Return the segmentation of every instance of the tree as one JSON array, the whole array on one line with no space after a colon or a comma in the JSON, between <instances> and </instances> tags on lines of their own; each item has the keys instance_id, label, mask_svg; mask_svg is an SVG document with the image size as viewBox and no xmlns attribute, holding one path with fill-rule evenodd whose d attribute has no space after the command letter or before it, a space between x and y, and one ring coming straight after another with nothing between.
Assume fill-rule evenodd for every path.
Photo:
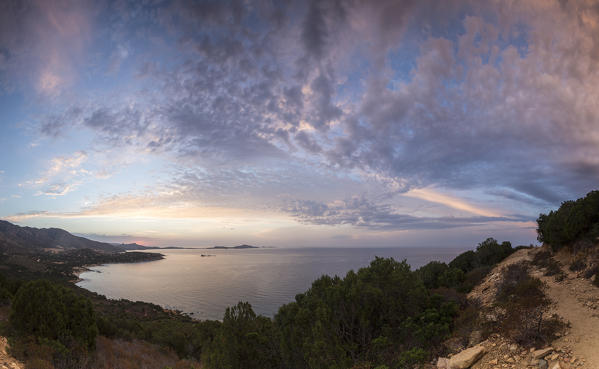
<instances>
[{"instance_id":1,"label":"tree","mask_svg":"<svg viewBox=\"0 0 599 369\"><path fill-rule=\"evenodd\" d=\"M208 367L213 369L228 368L279 368L279 355L277 349L275 336L271 320L262 316L257 316L248 302L239 302L236 306L227 308L220 328L213 341L209 346L204 356Z\"/></svg>"}]
</instances>

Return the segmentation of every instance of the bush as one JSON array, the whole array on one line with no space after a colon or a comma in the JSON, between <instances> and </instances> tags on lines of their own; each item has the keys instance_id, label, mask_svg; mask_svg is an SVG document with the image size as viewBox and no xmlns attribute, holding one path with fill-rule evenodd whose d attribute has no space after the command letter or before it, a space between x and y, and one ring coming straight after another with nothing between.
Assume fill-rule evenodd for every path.
<instances>
[{"instance_id":1,"label":"bush","mask_svg":"<svg viewBox=\"0 0 599 369\"><path fill-rule=\"evenodd\" d=\"M10 320L11 324L20 332L38 337L57 341L68 347L80 345L89 348L93 347L98 330L96 324L95 314L90 301L83 297L76 295L73 291L45 280L30 281L19 288L13 302Z\"/></svg>"},{"instance_id":2,"label":"bush","mask_svg":"<svg viewBox=\"0 0 599 369\"><path fill-rule=\"evenodd\" d=\"M248 302L239 302L236 306L227 308L224 316L222 325L214 340L203 355L208 367L215 369L222 368L278 368L280 357L276 343L272 321L265 317L256 315Z\"/></svg>"},{"instance_id":3,"label":"bush","mask_svg":"<svg viewBox=\"0 0 599 369\"><path fill-rule=\"evenodd\" d=\"M545 269L544 276L551 276L563 274L563 273L559 264L554 258L553 260L552 254L548 251L541 251L536 253L532 260L532 264Z\"/></svg>"},{"instance_id":4,"label":"bush","mask_svg":"<svg viewBox=\"0 0 599 369\"><path fill-rule=\"evenodd\" d=\"M392 259L376 258L370 265L355 272L351 271L344 278L324 276L314 282L309 290L296 296L296 301L281 307L275 317L275 324L278 330L283 361L288 368L349 368L355 363L370 363L395 367L401 362L407 363L428 358L432 349L451 333L453 317L457 314L457 305L427 291L424 280L430 286L438 285L449 267L442 263L432 263L418 272L412 272L406 261L398 262Z\"/></svg>"},{"instance_id":5,"label":"bush","mask_svg":"<svg viewBox=\"0 0 599 369\"><path fill-rule=\"evenodd\" d=\"M584 278L589 279L593 278L598 272L599 274L599 265L593 265L584 272Z\"/></svg>"},{"instance_id":6,"label":"bush","mask_svg":"<svg viewBox=\"0 0 599 369\"><path fill-rule=\"evenodd\" d=\"M547 267L550 261L551 259L552 261L552 256L551 252L547 251L539 251L541 252L537 252L533 258L532 262L533 264L543 268Z\"/></svg>"},{"instance_id":7,"label":"bush","mask_svg":"<svg viewBox=\"0 0 599 369\"><path fill-rule=\"evenodd\" d=\"M488 273L492 270L493 266L482 266L474 269L468 272L465 276L464 282L458 287L458 291L465 293L469 292L485 278Z\"/></svg>"},{"instance_id":8,"label":"bush","mask_svg":"<svg viewBox=\"0 0 599 369\"><path fill-rule=\"evenodd\" d=\"M552 276L556 275L563 274L563 273L560 266L558 262L551 258L549 260L545 269L544 275L547 276Z\"/></svg>"},{"instance_id":9,"label":"bush","mask_svg":"<svg viewBox=\"0 0 599 369\"><path fill-rule=\"evenodd\" d=\"M578 258L570 265L569 269L572 271L580 271L585 269L587 265L583 258Z\"/></svg>"},{"instance_id":10,"label":"bush","mask_svg":"<svg viewBox=\"0 0 599 369\"><path fill-rule=\"evenodd\" d=\"M488 238L477 246L476 253L476 258L479 266L489 266L494 265L500 262L514 251L511 246L511 243L506 241L500 244L496 240L492 238Z\"/></svg>"},{"instance_id":11,"label":"bush","mask_svg":"<svg viewBox=\"0 0 599 369\"><path fill-rule=\"evenodd\" d=\"M491 269L498 263L514 252L510 242L503 242L499 245L498 241L492 238L488 238L477 246L476 251L468 251L459 255L449 263L445 276L445 285L441 284L439 286L454 287L459 291L466 293L472 290L477 284L481 282ZM464 275L457 274L459 269ZM453 274L450 278L451 272Z\"/></svg>"},{"instance_id":12,"label":"bush","mask_svg":"<svg viewBox=\"0 0 599 369\"><path fill-rule=\"evenodd\" d=\"M586 196L575 201L567 201L563 202L557 211L550 211L549 214L541 214L537 220L538 227L537 230L539 241L549 244L554 251L566 246L571 246L574 242L585 238L591 240L592 243L596 243L596 238L599 231L599 191L591 191Z\"/></svg>"},{"instance_id":13,"label":"bush","mask_svg":"<svg viewBox=\"0 0 599 369\"><path fill-rule=\"evenodd\" d=\"M461 269L453 267L449 268L447 264L437 261L432 261L415 271L416 273L422 281L427 289L434 289L442 287L449 288L454 288L460 285L464 279L464 273Z\"/></svg>"},{"instance_id":14,"label":"bush","mask_svg":"<svg viewBox=\"0 0 599 369\"><path fill-rule=\"evenodd\" d=\"M554 331L559 325L552 319L545 319L545 315L549 309L551 302L543 291L547 288L540 280L529 275L527 265L523 263L509 265L504 271L503 278L498 287L496 298L498 305L505 308L506 316L501 320L500 327L503 335L514 340L525 347L550 342L553 337Z\"/></svg>"}]
</instances>

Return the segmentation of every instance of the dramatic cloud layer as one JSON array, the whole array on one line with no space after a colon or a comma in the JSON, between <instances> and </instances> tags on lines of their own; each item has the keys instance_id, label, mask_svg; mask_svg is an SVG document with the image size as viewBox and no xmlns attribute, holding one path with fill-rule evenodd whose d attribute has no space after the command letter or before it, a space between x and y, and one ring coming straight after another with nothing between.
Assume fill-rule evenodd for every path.
<instances>
[{"instance_id":1,"label":"dramatic cloud layer","mask_svg":"<svg viewBox=\"0 0 599 369\"><path fill-rule=\"evenodd\" d=\"M133 1L55 1L8 1L0 5L0 81L3 135L15 143L3 146L0 183L4 208L0 216L42 225L49 218L118 217L123 214L164 219L223 219L221 224L244 224L244 217L259 217L262 221L229 238L264 237L274 244L284 228L296 233L319 228L320 244L342 243L361 233L383 238L386 245L398 244L407 231L487 228L502 235L517 234L520 241L533 241L535 216L567 199L580 197L599 183L599 9L594 1L390 1L337 0L286 2L252 1L162 1L150 4ZM104 230L76 225L77 231L100 234ZM33 158L15 149L17 143L30 147ZM158 229L156 239L178 228ZM13 162L30 159L25 169Z\"/></svg>"}]
</instances>

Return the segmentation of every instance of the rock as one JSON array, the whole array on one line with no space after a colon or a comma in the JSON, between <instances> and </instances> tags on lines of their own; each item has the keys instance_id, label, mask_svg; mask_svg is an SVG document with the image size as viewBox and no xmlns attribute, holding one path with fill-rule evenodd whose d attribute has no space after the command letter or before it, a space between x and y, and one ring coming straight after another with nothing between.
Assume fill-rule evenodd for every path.
<instances>
[{"instance_id":1,"label":"rock","mask_svg":"<svg viewBox=\"0 0 599 369\"><path fill-rule=\"evenodd\" d=\"M532 354L533 358L537 359L541 359L543 358L553 351L553 348L549 347L546 348L537 350L532 352Z\"/></svg>"},{"instance_id":2,"label":"rock","mask_svg":"<svg viewBox=\"0 0 599 369\"><path fill-rule=\"evenodd\" d=\"M498 359L496 358L494 359L489 361L489 364L493 365L497 365L498 363Z\"/></svg>"},{"instance_id":3,"label":"rock","mask_svg":"<svg viewBox=\"0 0 599 369\"><path fill-rule=\"evenodd\" d=\"M436 368L439 369L449 369L449 361L451 361L447 358L439 357L436 364Z\"/></svg>"},{"instance_id":4,"label":"rock","mask_svg":"<svg viewBox=\"0 0 599 369\"><path fill-rule=\"evenodd\" d=\"M473 330L475 331L472 331L469 337L469 345L472 346L477 344L481 342L482 340L482 331L478 330Z\"/></svg>"},{"instance_id":5,"label":"rock","mask_svg":"<svg viewBox=\"0 0 599 369\"><path fill-rule=\"evenodd\" d=\"M551 368L552 369L561 369L561 367L559 363L555 363Z\"/></svg>"},{"instance_id":6,"label":"rock","mask_svg":"<svg viewBox=\"0 0 599 369\"><path fill-rule=\"evenodd\" d=\"M548 362L546 360L540 359L539 360L538 365L539 369L547 369L548 367Z\"/></svg>"},{"instance_id":7,"label":"rock","mask_svg":"<svg viewBox=\"0 0 599 369\"><path fill-rule=\"evenodd\" d=\"M458 352L464 349L464 347L462 343L462 339L458 337L454 337L444 341L443 344L447 349L450 352Z\"/></svg>"},{"instance_id":8,"label":"rock","mask_svg":"<svg viewBox=\"0 0 599 369\"><path fill-rule=\"evenodd\" d=\"M556 353L555 353L548 358L553 361L554 361L560 356Z\"/></svg>"},{"instance_id":9,"label":"rock","mask_svg":"<svg viewBox=\"0 0 599 369\"><path fill-rule=\"evenodd\" d=\"M509 346L509 350L513 352L517 351L518 347L516 344L512 344Z\"/></svg>"},{"instance_id":10,"label":"rock","mask_svg":"<svg viewBox=\"0 0 599 369\"><path fill-rule=\"evenodd\" d=\"M485 354L486 350L482 343L475 346L467 349L455 355L450 359L449 364L449 369L465 369L469 368L481 358Z\"/></svg>"},{"instance_id":11,"label":"rock","mask_svg":"<svg viewBox=\"0 0 599 369\"><path fill-rule=\"evenodd\" d=\"M485 319L489 322L497 322L498 320L497 316L495 314L489 313L490 314L486 314Z\"/></svg>"}]
</instances>

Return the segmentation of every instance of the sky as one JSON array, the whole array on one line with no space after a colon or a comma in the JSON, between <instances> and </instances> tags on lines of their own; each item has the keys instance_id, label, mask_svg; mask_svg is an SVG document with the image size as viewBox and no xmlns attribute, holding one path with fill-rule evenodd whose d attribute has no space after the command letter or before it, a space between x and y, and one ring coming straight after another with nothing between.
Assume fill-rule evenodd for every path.
<instances>
[{"instance_id":1,"label":"sky","mask_svg":"<svg viewBox=\"0 0 599 369\"><path fill-rule=\"evenodd\" d=\"M141 243L147 245L197 246L250 244L281 247L472 247L489 236L521 245L536 242L535 218L566 200L580 198L599 185L599 5L596 1L552 0L437 1L433 0L200 1L8 0L0 2L0 218L23 226L56 227L100 241Z\"/></svg>"}]
</instances>

